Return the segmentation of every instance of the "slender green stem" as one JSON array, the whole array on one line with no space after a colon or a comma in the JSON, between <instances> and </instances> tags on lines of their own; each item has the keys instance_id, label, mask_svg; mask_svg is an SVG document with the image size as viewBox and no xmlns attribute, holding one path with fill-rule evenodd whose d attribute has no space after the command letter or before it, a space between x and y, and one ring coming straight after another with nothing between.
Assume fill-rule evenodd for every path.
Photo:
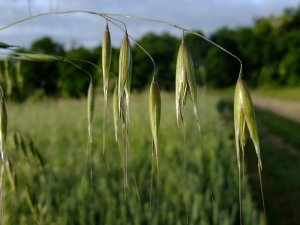
<instances>
[{"instance_id":1,"label":"slender green stem","mask_svg":"<svg viewBox=\"0 0 300 225\"><path fill-rule=\"evenodd\" d=\"M259 174L260 186L262 201L264 214L265 224L265 225L269 224L267 222L267 218L264 199L263 187L262 183L261 168L259 161L258 163L258 170Z\"/></svg>"},{"instance_id":2,"label":"slender green stem","mask_svg":"<svg viewBox=\"0 0 300 225\"><path fill-rule=\"evenodd\" d=\"M214 206L214 199L212 190L211 185L211 183L209 177L209 171L207 165L207 161L205 153L203 146L202 135L201 131L200 126L199 120L197 118L197 124L199 136L200 141L201 145L202 156L205 174L206 178L208 182L208 185L210 192L212 203Z\"/></svg>"},{"instance_id":3,"label":"slender green stem","mask_svg":"<svg viewBox=\"0 0 300 225\"><path fill-rule=\"evenodd\" d=\"M239 199L240 215L240 225L244 224L243 223L242 212L242 207L243 209L242 204L242 185L241 181L242 183L241 178L241 169L239 166L238 170L238 174L239 190Z\"/></svg>"},{"instance_id":4,"label":"slender green stem","mask_svg":"<svg viewBox=\"0 0 300 225\"><path fill-rule=\"evenodd\" d=\"M126 24L122 21L116 19L108 16L104 16L108 21L112 23L120 29L125 32L127 32ZM151 55L135 40L132 36L127 33L128 37L143 51L144 51L144 53L148 55L148 56L151 60L153 64L154 70L154 76L153 76L156 81L156 67L155 62ZM115 20L124 24L125 28L126 29L124 29L112 21L113 20Z\"/></svg>"},{"instance_id":5,"label":"slender green stem","mask_svg":"<svg viewBox=\"0 0 300 225\"><path fill-rule=\"evenodd\" d=\"M154 164L154 141L152 141L152 153L151 168L151 177L150 192L149 210L148 215L148 224L150 225L151 218L152 206L152 201L153 185L154 169L155 169Z\"/></svg>"},{"instance_id":6,"label":"slender green stem","mask_svg":"<svg viewBox=\"0 0 300 225\"><path fill-rule=\"evenodd\" d=\"M4 224L3 214L4 216L3 211L3 207L4 209L3 204L3 176L4 166L4 162L2 162L0 176L0 208L1 222L0 220L1 224L2 225Z\"/></svg>"},{"instance_id":7,"label":"slender green stem","mask_svg":"<svg viewBox=\"0 0 300 225\"><path fill-rule=\"evenodd\" d=\"M188 224L188 202L187 185L187 154L187 150L186 137L186 133L185 122L183 118L182 120L182 124L184 143L184 195L186 211L186 224Z\"/></svg>"}]
</instances>

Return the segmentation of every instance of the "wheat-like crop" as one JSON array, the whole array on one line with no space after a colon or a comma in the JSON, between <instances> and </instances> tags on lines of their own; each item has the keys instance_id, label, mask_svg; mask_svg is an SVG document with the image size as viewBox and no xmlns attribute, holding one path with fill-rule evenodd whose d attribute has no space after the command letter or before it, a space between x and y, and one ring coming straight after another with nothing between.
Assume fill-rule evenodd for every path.
<instances>
[{"instance_id":1,"label":"wheat-like crop","mask_svg":"<svg viewBox=\"0 0 300 225\"><path fill-rule=\"evenodd\" d=\"M106 24L106 29L105 29L103 38L102 43L102 59L103 79L103 83L104 103L104 110L103 108L104 114L103 134L103 154L104 152L106 147L107 137L107 96L109 79L110 69L112 51L111 44L110 32L109 29L108 24Z\"/></svg>"},{"instance_id":2,"label":"wheat-like crop","mask_svg":"<svg viewBox=\"0 0 300 225\"><path fill-rule=\"evenodd\" d=\"M236 151L238 165L239 185L240 222L242 225L242 190L241 181L244 168L244 147L246 143L247 129L254 144L258 160L258 164L261 187L262 192L261 172L262 166L258 134L254 109L250 94L245 83L241 78L242 66L240 59L220 46L199 34L176 25L161 21L116 14L110 14L86 11L82 10L73 10L64 12L54 12L44 13L29 17L0 28L2 30L8 27L23 21L50 14L62 14L78 12L101 16L109 22L114 24L125 32L120 48L119 61L119 72L113 96L113 113L115 133L115 138L118 142L118 124L121 120L125 147L122 156L122 163L124 175L124 191L128 188L129 191L127 169L130 149L129 144L129 130L130 113L130 97L132 73L132 52L130 42L130 37L126 27L124 30L117 25L112 21L114 16L121 16L133 19L144 20L161 23L183 31L191 33L200 37L213 44L238 60L241 66L240 73L236 86L234 102L234 120ZM177 125L181 123L183 131L184 153L185 187L186 219L188 224L188 207L187 186L186 163L186 154L187 148L184 110L188 94L192 102L196 123L198 128L203 156L203 161L207 177L209 172L207 172L198 113L197 88L193 62L189 49L183 37L177 56L175 82L175 98ZM68 59L58 56L36 53L18 52L14 52L7 55L10 57L22 60L41 62L67 62L80 69L89 75L91 80L88 90L87 100L88 130L88 140L89 142L87 152L91 151L92 133L92 121L94 113L95 103L95 98L94 87L92 81L92 76ZM155 153L157 173L159 168L158 155L158 134L161 115L161 98L156 73L150 85L149 110L153 149L152 150L152 161L153 163ZM107 137L107 100L111 58L111 45L110 34L107 23L102 43L103 95L104 93L104 114L103 137L103 153L106 147ZM7 130L7 117L6 108L3 100L1 97L1 119L0 123L1 133L0 138L1 143L0 150L2 162L4 162L5 143ZM27 186L27 199L35 221L38 221L38 214L31 200L29 188ZM0 48L7 49L17 47L12 45L0 42ZM20 144L25 154L29 154L22 137ZM35 150L32 146L31 151L34 156ZM153 175L154 167L152 162L152 177ZM149 54L143 49L150 57L153 60ZM91 180L92 178L92 169L91 171ZM151 184L151 193L152 191L152 182Z\"/></svg>"}]
</instances>

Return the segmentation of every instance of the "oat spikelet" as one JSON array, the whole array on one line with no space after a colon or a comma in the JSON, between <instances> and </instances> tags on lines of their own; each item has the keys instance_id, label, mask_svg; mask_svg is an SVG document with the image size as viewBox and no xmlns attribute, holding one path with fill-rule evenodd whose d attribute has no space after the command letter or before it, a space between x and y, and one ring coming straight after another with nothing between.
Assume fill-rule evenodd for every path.
<instances>
[{"instance_id":1,"label":"oat spikelet","mask_svg":"<svg viewBox=\"0 0 300 225\"><path fill-rule=\"evenodd\" d=\"M183 121L183 110L186 99L187 89L188 88L187 81L187 77L185 64L184 53L184 46L182 43L181 45L178 52L176 67L176 76L175 91L176 105L176 109L177 123L179 127L179 117L181 121L182 119Z\"/></svg>"},{"instance_id":2,"label":"oat spikelet","mask_svg":"<svg viewBox=\"0 0 300 225\"><path fill-rule=\"evenodd\" d=\"M258 159L258 164L262 170L262 166L260 154L260 148L256 121L253 104L251 98L251 97L245 82L239 77L237 82L235 91L234 108L234 120L235 134L236 146L238 163L239 169L241 166L241 161L240 152L243 148L246 142L246 128L248 128L249 133L252 140L254 144L256 152Z\"/></svg>"},{"instance_id":3,"label":"oat spikelet","mask_svg":"<svg viewBox=\"0 0 300 225\"><path fill-rule=\"evenodd\" d=\"M88 90L88 94L87 101L88 105L87 109L88 121L88 131L90 142L92 142L92 121L94 113L95 105L95 96L94 89L92 81L91 80Z\"/></svg>"},{"instance_id":4,"label":"oat spikelet","mask_svg":"<svg viewBox=\"0 0 300 225\"><path fill-rule=\"evenodd\" d=\"M63 61L63 59L62 57L45 54L35 53L13 53L9 54L10 57L22 60L30 61L41 62L50 62Z\"/></svg>"},{"instance_id":5,"label":"oat spikelet","mask_svg":"<svg viewBox=\"0 0 300 225\"><path fill-rule=\"evenodd\" d=\"M4 224L3 213L3 181L4 161L4 154L6 149L6 145L7 127L7 120L8 122L7 116L7 112L5 103L2 97L4 97L2 96L0 102L0 108L1 106L0 113L0 149L1 157L2 165L1 163L0 182L0 213L1 219L0 221L2 225ZM2 95L3 95L3 92L2 87L0 87L2 92Z\"/></svg>"},{"instance_id":6,"label":"oat spikelet","mask_svg":"<svg viewBox=\"0 0 300 225\"><path fill-rule=\"evenodd\" d=\"M160 122L161 112L161 99L159 86L158 82L154 78L152 82L150 87L149 106L150 121L152 133L153 140L155 148L156 160L157 166L158 168L158 134Z\"/></svg>"},{"instance_id":7,"label":"oat spikelet","mask_svg":"<svg viewBox=\"0 0 300 225\"><path fill-rule=\"evenodd\" d=\"M126 92L126 103L129 102L130 80L131 82L132 57L131 48L129 39L128 35L126 31L120 47L119 64L118 90L119 110L119 115L121 112L121 100L124 96L124 92ZM129 107L126 106L127 116Z\"/></svg>"},{"instance_id":8,"label":"oat spikelet","mask_svg":"<svg viewBox=\"0 0 300 225\"><path fill-rule=\"evenodd\" d=\"M249 133L254 145L256 152L258 160L259 177L260 181L261 190L263 206L264 210L265 220L267 223L263 196L262 183L261 175L262 165L260 154L260 148L256 120L254 110L254 108L251 97L246 84L240 75L237 82L235 91L234 102L234 119L235 139L237 159L238 168L239 186L239 191L240 213L240 224L242 224L242 188L241 181L242 177L241 172L244 168L244 147L246 143L247 129L248 128Z\"/></svg>"},{"instance_id":9,"label":"oat spikelet","mask_svg":"<svg viewBox=\"0 0 300 225\"><path fill-rule=\"evenodd\" d=\"M0 118L0 150L2 163L4 163L4 156L6 145L7 127L7 114L6 107L5 103L3 99L1 99L0 102L1 111L0 112L1 113Z\"/></svg>"},{"instance_id":10,"label":"oat spikelet","mask_svg":"<svg viewBox=\"0 0 300 225\"><path fill-rule=\"evenodd\" d=\"M104 111L103 136L103 154L105 151L107 139L107 95L109 78L111 59L112 52L111 43L110 33L109 31L108 24L106 24L106 28L104 32L104 35L102 43L102 58L103 78L103 82L104 102Z\"/></svg>"},{"instance_id":11,"label":"oat spikelet","mask_svg":"<svg viewBox=\"0 0 300 225\"><path fill-rule=\"evenodd\" d=\"M110 32L109 29L108 24L106 24L106 30L105 28L102 44L102 59L103 77L103 89L105 101L106 105L107 103L107 94L109 78L112 51L111 44Z\"/></svg>"},{"instance_id":12,"label":"oat spikelet","mask_svg":"<svg viewBox=\"0 0 300 225\"><path fill-rule=\"evenodd\" d=\"M118 87L116 86L114 90L113 97L113 113L114 123L115 139L117 143L118 140L118 128L119 112L118 95Z\"/></svg>"}]
</instances>

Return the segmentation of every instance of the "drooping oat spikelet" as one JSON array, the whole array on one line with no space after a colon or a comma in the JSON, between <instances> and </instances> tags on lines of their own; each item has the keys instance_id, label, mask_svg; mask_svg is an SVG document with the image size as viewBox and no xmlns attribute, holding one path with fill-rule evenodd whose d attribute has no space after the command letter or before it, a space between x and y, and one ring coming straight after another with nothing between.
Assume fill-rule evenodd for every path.
<instances>
[{"instance_id":1,"label":"drooping oat spikelet","mask_svg":"<svg viewBox=\"0 0 300 225\"><path fill-rule=\"evenodd\" d=\"M194 67L192 57L187 45L186 44L184 41L182 43L184 51L184 62L186 69L186 76L188 87L188 91L190 95L192 102L194 110L195 118L196 116L197 123L199 123L198 113L197 98L197 88L195 76Z\"/></svg>"},{"instance_id":2,"label":"drooping oat spikelet","mask_svg":"<svg viewBox=\"0 0 300 225\"><path fill-rule=\"evenodd\" d=\"M128 133L129 111L129 103L130 85L131 81L132 61L132 55L130 43L127 31L125 31L125 34L121 44L120 50L119 61L119 66L118 89L118 111L120 117L122 118L123 130L125 134L125 141L126 143L124 157L124 162L123 164L125 169L124 174L124 191L128 186L128 180L127 171L128 165L129 143Z\"/></svg>"},{"instance_id":3,"label":"drooping oat spikelet","mask_svg":"<svg viewBox=\"0 0 300 225\"><path fill-rule=\"evenodd\" d=\"M132 52L130 47L130 57L129 68L127 72L126 78L125 89L126 106L127 117L127 121L130 122L129 109L130 109L129 104L130 106L130 97L131 85L132 69Z\"/></svg>"},{"instance_id":4,"label":"drooping oat spikelet","mask_svg":"<svg viewBox=\"0 0 300 225\"><path fill-rule=\"evenodd\" d=\"M253 104L251 98L251 97L245 82L239 77L237 82L235 91L234 108L234 121L235 133L236 145L238 161L238 166L241 167L240 152L240 148L244 146L246 142L246 128L248 128L249 133L252 140L254 144L259 164L261 170L262 166L260 154L260 148L258 134L256 121Z\"/></svg>"},{"instance_id":5,"label":"drooping oat spikelet","mask_svg":"<svg viewBox=\"0 0 300 225\"><path fill-rule=\"evenodd\" d=\"M2 163L4 163L4 156L6 144L7 128L7 113L5 104L3 99L1 99L0 102L0 108L1 106L0 113L0 150Z\"/></svg>"},{"instance_id":6,"label":"drooping oat spikelet","mask_svg":"<svg viewBox=\"0 0 300 225\"><path fill-rule=\"evenodd\" d=\"M186 98L187 93L189 93L193 104L195 117L196 117L196 119L198 124L199 118L198 120L197 98L197 89L193 62L192 57L188 48L184 40L182 40L178 54L177 58L176 71L176 107L177 119L177 123L179 123L179 114L182 120L183 118L183 109L185 104Z\"/></svg>"},{"instance_id":7,"label":"drooping oat spikelet","mask_svg":"<svg viewBox=\"0 0 300 225\"><path fill-rule=\"evenodd\" d=\"M237 160L238 165L239 183L239 191L240 213L240 224L242 224L242 195L241 174L241 170L244 170L244 147L246 143L246 138L247 134L246 131L248 127L248 129L250 136L254 144L258 160L259 175L261 190L265 219L266 221L266 215L265 211L263 195L261 174L262 166L260 154L260 148L256 120L254 111L254 107L252 102L251 97L245 82L243 81L241 76L239 76L236 86L234 100L234 121L235 137ZM243 155L241 160L241 154Z\"/></svg>"},{"instance_id":8,"label":"drooping oat spikelet","mask_svg":"<svg viewBox=\"0 0 300 225\"><path fill-rule=\"evenodd\" d=\"M63 61L63 59L62 57L45 54L35 53L23 53L19 52L21 53L13 53L9 54L10 57L22 60L32 61L39 62L50 62Z\"/></svg>"},{"instance_id":9,"label":"drooping oat spikelet","mask_svg":"<svg viewBox=\"0 0 300 225\"><path fill-rule=\"evenodd\" d=\"M1 109L0 107L0 150L2 165L1 163L0 182L0 204L1 224L4 224L3 215L3 197L2 193L3 189L3 180L4 162L4 155L6 146L7 128L7 112L5 103L1 95L0 105ZM2 94L3 96L3 91L1 87Z\"/></svg>"},{"instance_id":10,"label":"drooping oat spikelet","mask_svg":"<svg viewBox=\"0 0 300 225\"><path fill-rule=\"evenodd\" d=\"M106 24L106 30L105 28L102 44L102 58L103 78L103 82L104 102L104 111L103 136L103 153L105 152L107 137L107 95L109 78L111 59L112 52L111 43L110 33L109 31L108 24Z\"/></svg>"},{"instance_id":11,"label":"drooping oat spikelet","mask_svg":"<svg viewBox=\"0 0 300 225\"><path fill-rule=\"evenodd\" d=\"M119 64L118 91L119 109L119 113L121 113L121 99L123 98L125 90L126 90L127 95L129 99L128 93L130 90L131 70L132 66L131 49L130 43L128 35L126 31L120 47ZM129 82L128 83L128 84L125 83Z\"/></svg>"},{"instance_id":12,"label":"drooping oat spikelet","mask_svg":"<svg viewBox=\"0 0 300 225\"><path fill-rule=\"evenodd\" d=\"M86 158L86 162L84 172L85 175L87 160L87 159L89 155L90 163L90 174L91 192L92 190L92 156L91 152L92 136L92 121L94 113L95 103L95 96L93 84L91 78L90 84L88 89L87 104L88 125L88 130L89 140L87 146ZM84 179L84 176L83 177Z\"/></svg>"},{"instance_id":13,"label":"drooping oat spikelet","mask_svg":"<svg viewBox=\"0 0 300 225\"><path fill-rule=\"evenodd\" d=\"M159 171L158 150L158 133L160 124L161 112L161 97L160 92L159 85L156 79L156 74L155 74L152 81L150 88L149 101L149 108L150 122L152 134L152 163L151 182L150 197L149 216L149 220L150 222L151 215L152 193L153 182L154 170L154 153L155 155L157 172L156 170L157 178L157 187L158 199L159 197Z\"/></svg>"},{"instance_id":14,"label":"drooping oat spikelet","mask_svg":"<svg viewBox=\"0 0 300 225\"><path fill-rule=\"evenodd\" d=\"M110 68L112 51L111 44L110 32L109 29L108 24L106 24L106 30L105 28L102 44L102 59L103 77L103 86L104 96L107 103L107 94L109 78Z\"/></svg>"},{"instance_id":15,"label":"drooping oat spikelet","mask_svg":"<svg viewBox=\"0 0 300 225\"><path fill-rule=\"evenodd\" d=\"M159 85L155 78L154 78L152 82L150 87L149 106L150 121L152 133L152 136L155 148L156 159L157 163L157 168L158 166L158 154L157 150L158 146L158 134L160 122L161 112L161 99Z\"/></svg>"},{"instance_id":16,"label":"drooping oat spikelet","mask_svg":"<svg viewBox=\"0 0 300 225\"><path fill-rule=\"evenodd\" d=\"M189 92L193 106L200 139L201 144L201 148L203 156L202 158L204 165L205 174L206 174L211 195L212 202L214 202L213 199L212 188L211 190L208 174L204 150L203 148L199 117L198 118L197 93L197 89L193 62L192 57L188 48L183 38L178 52L177 58L176 71L176 91L175 89L176 107L177 123L179 126L179 117L182 123L184 142L184 157L185 179L185 190L186 208L187 222L188 220L188 214L187 195L186 164L186 133L185 129L184 108L187 96Z\"/></svg>"},{"instance_id":17,"label":"drooping oat spikelet","mask_svg":"<svg viewBox=\"0 0 300 225\"><path fill-rule=\"evenodd\" d=\"M118 87L116 86L114 90L113 97L113 110L114 126L115 136L115 140L118 141L118 128L119 112L119 108L118 91Z\"/></svg>"},{"instance_id":18,"label":"drooping oat spikelet","mask_svg":"<svg viewBox=\"0 0 300 225\"><path fill-rule=\"evenodd\" d=\"M186 99L187 90L188 86L187 82L187 78L185 62L184 46L182 43L181 45L178 52L176 67L176 76L175 91L176 105L176 109L177 123L179 126L179 116L182 121L183 119L183 109Z\"/></svg>"},{"instance_id":19,"label":"drooping oat spikelet","mask_svg":"<svg viewBox=\"0 0 300 225\"><path fill-rule=\"evenodd\" d=\"M92 142L92 121L94 113L95 105L95 96L93 84L91 81L88 90L88 94L87 101L88 105L87 106L88 124L88 130L90 142Z\"/></svg>"}]
</instances>

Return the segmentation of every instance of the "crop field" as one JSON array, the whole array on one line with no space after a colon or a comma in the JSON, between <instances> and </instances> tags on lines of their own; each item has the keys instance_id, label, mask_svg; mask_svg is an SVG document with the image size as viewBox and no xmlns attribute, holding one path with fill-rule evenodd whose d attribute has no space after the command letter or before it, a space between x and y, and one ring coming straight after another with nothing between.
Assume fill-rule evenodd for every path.
<instances>
[{"instance_id":1,"label":"crop field","mask_svg":"<svg viewBox=\"0 0 300 225\"><path fill-rule=\"evenodd\" d=\"M152 196L151 192L151 135L148 105L148 93L132 94L130 112L128 174L129 190L124 190L124 173L121 159L124 148L124 136L120 126L118 144L114 138L112 108L109 104L108 123L108 144L103 155L103 98L97 95L93 127L92 157L86 161L87 147L87 125L86 100L47 100L36 102L28 101L24 104L7 103L9 122L8 129L7 154L10 164L5 167L3 192L4 204L3 214L5 224L77 224L173 224L199 224L235 224L239 222L238 177L235 148L229 132L232 128L221 119L217 109L219 98L203 94L199 100L199 111L204 148L208 171L206 177L202 159L201 144L190 101L187 104L186 115L186 159L187 171L184 173L184 143L182 127L178 127L176 121L174 95L162 93L162 116L158 144L160 170L158 180L154 172ZM243 224L264 224L263 217L252 200L247 176L245 172L243 191ZM212 204L210 188L215 202ZM185 201L185 191L187 198L187 205Z\"/></svg>"},{"instance_id":2,"label":"crop field","mask_svg":"<svg viewBox=\"0 0 300 225\"><path fill-rule=\"evenodd\" d=\"M300 104L297 100L298 96L291 94L295 90L285 90L284 93L280 90L270 90L269 93L275 93L266 98L265 95L254 94L254 103L256 106L256 116L258 124L258 129L260 137L261 153L263 164L263 174L262 172L264 191L264 196L267 216L269 224L295 225L299 224L300 218L299 214L300 206L300 198L299 194L300 182L299 174L300 164L300 153L299 149L300 143L299 137L300 125L297 121L299 120L299 112L292 107L298 108ZM259 181L257 178L257 170L256 155L253 150L251 145L247 145L245 151L245 161L248 167L248 174L250 182L251 190L254 200L257 204L258 208L262 209L260 187ZM232 117L233 113L233 106L231 98L219 102L219 109L223 118L229 125L233 123ZM287 92L289 95L284 96ZM231 132L233 133L233 127Z\"/></svg>"}]
</instances>

